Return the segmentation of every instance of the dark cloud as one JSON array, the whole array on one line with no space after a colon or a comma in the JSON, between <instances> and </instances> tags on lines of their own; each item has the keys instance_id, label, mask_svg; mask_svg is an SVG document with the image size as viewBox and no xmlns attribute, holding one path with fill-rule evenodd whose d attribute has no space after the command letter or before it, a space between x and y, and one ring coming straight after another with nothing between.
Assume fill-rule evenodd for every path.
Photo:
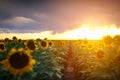
<instances>
[{"instance_id":1,"label":"dark cloud","mask_svg":"<svg viewBox=\"0 0 120 80\"><path fill-rule=\"evenodd\" d=\"M5 20L11 18L11 14L10 14L6 12L1 10L0 13L0 21Z\"/></svg>"},{"instance_id":2,"label":"dark cloud","mask_svg":"<svg viewBox=\"0 0 120 80\"><path fill-rule=\"evenodd\" d=\"M5 16L9 14L11 16L21 16L28 17L32 17L34 13L41 12L46 12L50 10L49 8L53 7L52 6L52 4L48 4L50 3L42 0L0 0L0 12L5 14L3 15Z\"/></svg>"},{"instance_id":3,"label":"dark cloud","mask_svg":"<svg viewBox=\"0 0 120 80\"><path fill-rule=\"evenodd\" d=\"M102 1L94 0L88 1L90 0L72 1L72 0L68 2L68 1L46 0L0 0L0 23L1 33L3 28L4 29L3 32L6 28L6 33L7 31L9 32L10 30L16 32L30 32L28 31L35 32L33 31L39 32L47 30L51 30L55 32L62 32L66 30L76 28L76 26L80 25L80 24L84 23L85 19L89 18L90 17L94 19L95 18L97 18L99 22L100 21L101 21L100 25L109 24L115 24L120 25L119 20L120 22L120 15L119 17L120 11L120 6L119 8L120 1L116 0L106 0ZM24 19L18 19L15 22L15 19L13 19L17 17L22 17L26 19L30 19L34 21L32 22L26 23L22 23L22 20L24 21ZM102 18L104 21L99 20L99 18ZM91 19L87 21L91 23Z\"/></svg>"}]
</instances>

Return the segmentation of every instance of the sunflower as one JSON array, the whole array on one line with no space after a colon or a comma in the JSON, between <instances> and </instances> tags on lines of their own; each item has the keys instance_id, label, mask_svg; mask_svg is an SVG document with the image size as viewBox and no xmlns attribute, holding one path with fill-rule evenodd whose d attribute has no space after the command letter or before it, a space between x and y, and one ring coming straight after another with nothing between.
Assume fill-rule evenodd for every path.
<instances>
[{"instance_id":1,"label":"sunflower","mask_svg":"<svg viewBox=\"0 0 120 80\"><path fill-rule=\"evenodd\" d=\"M4 42L8 42L9 40L9 38L5 38L4 41Z\"/></svg>"},{"instance_id":2,"label":"sunflower","mask_svg":"<svg viewBox=\"0 0 120 80\"><path fill-rule=\"evenodd\" d=\"M17 50L13 48L10 52L7 57L3 62L5 70L6 69L8 69L11 74L16 75L21 75L25 73L25 72L29 72L33 70L33 66L35 63L35 61L29 53L31 52L27 51L24 51L23 48L21 48Z\"/></svg>"},{"instance_id":3,"label":"sunflower","mask_svg":"<svg viewBox=\"0 0 120 80\"><path fill-rule=\"evenodd\" d=\"M47 49L48 47L48 42L45 40L41 40L40 43L41 48L43 49Z\"/></svg>"},{"instance_id":4,"label":"sunflower","mask_svg":"<svg viewBox=\"0 0 120 80\"><path fill-rule=\"evenodd\" d=\"M114 44L119 44L120 46L120 35L117 35L113 37Z\"/></svg>"},{"instance_id":5,"label":"sunflower","mask_svg":"<svg viewBox=\"0 0 120 80\"><path fill-rule=\"evenodd\" d=\"M17 41L17 37L15 36L14 35L12 39L15 41Z\"/></svg>"},{"instance_id":6,"label":"sunflower","mask_svg":"<svg viewBox=\"0 0 120 80\"><path fill-rule=\"evenodd\" d=\"M22 40L20 39L18 39L18 42L22 42Z\"/></svg>"},{"instance_id":7,"label":"sunflower","mask_svg":"<svg viewBox=\"0 0 120 80\"><path fill-rule=\"evenodd\" d=\"M52 47L54 46L54 43L51 41L49 41L48 44L51 48Z\"/></svg>"},{"instance_id":8,"label":"sunflower","mask_svg":"<svg viewBox=\"0 0 120 80\"><path fill-rule=\"evenodd\" d=\"M88 50L92 50L93 48L94 47L90 44L88 44L87 47Z\"/></svg>"},{"instance_id":9,"label":"sunflower","mask_svg":"<svg viewBox=\"0 0 120 80\"><path fill-rule=\"evenodd\" d=\"M30 51L34 51L38 49L37 48L35 44L34 40L29 40L27 41L26 42L26 46Z\"/></svg>"},{"instance_id":10,"label":"sunflower","mask_svg":"<svg viewBox=\"0 0 120 80\"><path fill-rule=\"evenodd\" d=\"M5 47L4 43L2 42L0 42L0 52L4 52L6 50Z\"/></svg>"},{"instance_id":11,"label":"sunflower","mask_svg":"<svg viewBox=\"0 0 120 80\"><path fill-rule=\"evenodd\" d=\"M95 55L97 60L101 60L104 59L105 56L105 52L103 50L99 50L95 53L97 54Z\"/></svg>"},{"instance_id":12,"label":"sunflower","mask_svg":"<svg viewBox=\"0 0 120 80\"><path fill-rule=\"evenodd\" d=\"M65 41L60 41L59 44L60 48L61 47L65 46Z\"/></svg>"},{"instance_id":13,"label":"sunflower","mask_svg":"<svg viewBox=\"0 0 120 80\"><path fill-rule=\"evenodd\" d=\"M104 45L107 47L111 47L113 43L113 41L112 37L108 35L109 36L104 36L103 39Z\"/></svg>"}]
</instances>

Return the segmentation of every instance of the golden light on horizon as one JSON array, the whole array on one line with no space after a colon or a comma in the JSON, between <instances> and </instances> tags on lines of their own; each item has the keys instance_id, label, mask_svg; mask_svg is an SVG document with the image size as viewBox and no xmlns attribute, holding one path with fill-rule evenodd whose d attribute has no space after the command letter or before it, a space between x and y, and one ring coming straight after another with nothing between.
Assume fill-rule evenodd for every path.
<instances>
[{"instance_id":1,"label":"golden light on horizon","mask_svg":"<svg viewBox=\"0 0 120 80\"><path fill-rule=\"evenodd\" d=\"M114 25L106 25L99 27L101 26L97 27L95 27L97 26L93 27L88 24L84 24L83 26L82 24L82 27L69 31L65 33L66 38L69 39L82 39L86 38L89 39L102 39L103 36L108 35L114 36L115 35L120 34L120 29L119 29Z\"/></svg>"},{"instance_id":2,"label":"golden light on horizon","mask_svg":"<svg viewBox=\"0 0 120 80\"><path fill-rule=\"evenodd\" d=\"M68 30L62 33L60 33L52 34L52 31L44 31L40 33L8 33L10 34L5 33L1 33L0 35L2 39L7 38L5 37L9 38L13 38L11 37L15 36L22 39L35 39L39 38L43 39L46 38L51 39L55 40L54 39L58 40L60 39L71 40L69 39L74 40L79 39L83 39L85 38L94 40L97 39L102 39L103 36L109 35L113 36L115 35L119 35L120 33L120 28L116 28L118 27L116 25L112 25L96 26L91 26L88 24L85 24L78 26L78 28L72 30Z\"/></svg>"}]
</instances>

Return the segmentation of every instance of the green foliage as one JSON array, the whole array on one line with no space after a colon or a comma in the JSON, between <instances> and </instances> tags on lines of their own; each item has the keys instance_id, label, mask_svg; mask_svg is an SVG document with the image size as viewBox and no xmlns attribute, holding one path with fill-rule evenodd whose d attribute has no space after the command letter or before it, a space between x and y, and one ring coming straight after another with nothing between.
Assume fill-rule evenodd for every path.
<instances>
[{"instance_id":1,"label":"green foliage","mask_svg":"<svg viewBox=\"0 0 120 80\"><path fill-rule=\"evenodd\" d=\"M35 51L31 52L32 57L36 60L36 64L35 64L32 72L22 74L21 76L19 75L15 75L17 76L10 74L10 72L8 70L4 69L2 63L0 66L0 74L3 74L1 75L0 75L0 79L3 79L4 77L4 80L61 80L63 76L62 70L64 69L64 65L61 63L65 62L65 57L67 53L67 48L63 47L49 47L46 49L42 49L39 43L40 40L38 38L35 42L35 46L36 44L38 49L36 50L38 51ZM0 58L2 62L3 61L7 58L7 56L12 48L18 49L20 48L24 48L26 51L26 48L25 41L23 41L19 42L15 40L12 40L5 43L5 45L6 51L0 54Z\"/></svg>"},{"instance_id":2,"label":"green foliage","mask_svg":"<svg viewBox=\"0 0 120 80\"><path fill-rule=\"evenodd\" d=\"M65 45L60 46L60 42L62 42L62 40L53 40L54 44L54 46L48 46L47 49L43 49L39 43L42 40L38 38L38 39L35 40L35 45L37 46L37 50L31 52L32 57L36 60L36 64L33 66L33 70L34 71L25 73L20 76L21 75L14 75L10 74L9 70L8 70L4 68L2 63L7 57L12 48L18 49L20 48L24 48L24 50L27 50L25 43L27 41L19 40L21 41L6 39L4 42L6 50L4 52L0 52L0 80L62 80L62 79L64 76L65 66L67 61L68 53L71 53L72 51L72 58L71 62L73 66L76 78L79 80L120 80L120 76L119 78L120 72L120 36L118 35L117 35L114 37L108 36L106 37L102 40L90 40L84 39L86 40L67 41L63 41L66 43L64 43ZM97 59L100 57L96 55L96 51L98 50L102 50L105 54L104 56L103 54L103 59ZM105 45L104 47L104 43L110 43L111 45L106 47ZM89 49L88 46L89 44L92 45L92 49ZM47 39L47 38L43 40L49 41Z\"/></svg>"}]
</instances>

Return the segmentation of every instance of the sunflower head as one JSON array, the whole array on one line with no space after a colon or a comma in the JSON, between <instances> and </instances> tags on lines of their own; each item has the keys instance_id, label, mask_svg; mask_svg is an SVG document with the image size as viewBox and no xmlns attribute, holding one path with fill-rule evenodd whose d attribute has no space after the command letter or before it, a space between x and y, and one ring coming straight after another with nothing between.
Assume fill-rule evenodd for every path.
<instances>
[{"instance_id":1,"label":"sunflower head","mask_svg":"<svg viewBox=\"0 0 120 80\"><path fill-rule=\"evenodd\" d=\"M54 46L54 43L51 41L49 41L48 44L51 48L52 47Z\"/></svg>"},{"instance_id":2,"label":"sunflower head","mask_svg":"<svg viewBox=\"0 0 120 80\"><path fill-rule=\"evenodd\" d=\"M115 35L117 36L114 36L113 40L115 44L120 44L120 35Z\"/></svg>"},{"instance_id":3,"label":"sunflower head","mask_svg":"<svg viewBox=\"0 0 120 80\"><path fill-rule=\"evenodd\" d=\"M15 36L14 35L12 39L15 41L17 41L17 37Z\"/></svg>"},{"instance_id":4,"label":"sunflower head","mask_svg":"<svg viewBox=\"0 0 120 80\"><path fill-rule=\"evenodd\" d=\"M4 52L6 50L5 47L4 43L0 42L0 52Z\"/></svg>"},{"instance_id":5,"label":"sunflower head","mask_svg":"<svg viewBox=\"0 0 120 80\"><path fill-rule=\"evenodd\" d=\"M98 50L96 53L96 57L98 60L102 60L105 56L105 52L102 50Z\"/></svg>"},{"instance_id":6,"label":"sunflower head","mask_svg":"<svg viewBox=\"0 0 120 80\"><path fill-rule=\"evenodd\" d=\"M65 41L60 41L59 44L60 48L61 47L65 46Z\"/></svg>"},{"instance_id":7,"label":"sunflower head","mask_svg":"<svg viewBox=\"0 0 120 80\"><path fill-rule=\"evenodd\" d=\"M22 42L22 40L20 39L18 39L18 42Z\"/></svg>"},{"instance_id":8,"label":"sunflower head","mask_svg":"<svg viewBox=\"0 0 120 80\"><path fill-rule=\"evenodd\" d=\"M29 40L26 42L26 46L29 50L34 51L36 50L36 46L34 40Z\"/></svg>"},{"instance_id":9,"label":"sunflower head","mask_svg":"<svg viewBox=\"0 0 120 80\"><path fill-rule=\"evenodd\" d=\"M94 47L90 44L88 44L87 47L88 50L92 50L93 48Z\"/></svg>"},{"instance_id":10,"label":"sunflower head","mask_svg":"<svg viewBox=\"0 0 120 80\"><path fill-rule=\"evenodd\" d=\"M104 45L107 47L111 47L113 42L113 41L112 37L108 35L109 36L104 36L103 39Z\"/></svg>"},{"instance_id":11,"label":"sunflower head","mask_svg":"<svg viewBox=\"0 0 120 80\"><path fill-rule=\"evenodd\" d=\"M48 42L44 40L41 40L40 43L41 48L43 49L47 49L48 47Z\"/></svg>"},{"instance_id":12,"label":"sunflower head","mask_svg":"<svg viewBox=\"0 0 120 80\"><path fill-rule=\"evenodd\" d=\"M21 75L26 72L32 71L33 67L33 66L35 63L35 61L29 53L29 51L24 51L22 47L21 49L15 50L17 49L12 49L8 55L6 61L5 59L3 65L4 63L4 68L5 68L9 70L11 74L17 75Z\"/></svg>"},{"instance_id":13,"label":"sunflower head","mask_svg":"<svg viewBox=\"0 0 120 80\"><path fill-rule=\"evenodd\" d=\"M5 38L4 41L7 42L9 41L9 38Z\"/></svg>"}]
</instances>

